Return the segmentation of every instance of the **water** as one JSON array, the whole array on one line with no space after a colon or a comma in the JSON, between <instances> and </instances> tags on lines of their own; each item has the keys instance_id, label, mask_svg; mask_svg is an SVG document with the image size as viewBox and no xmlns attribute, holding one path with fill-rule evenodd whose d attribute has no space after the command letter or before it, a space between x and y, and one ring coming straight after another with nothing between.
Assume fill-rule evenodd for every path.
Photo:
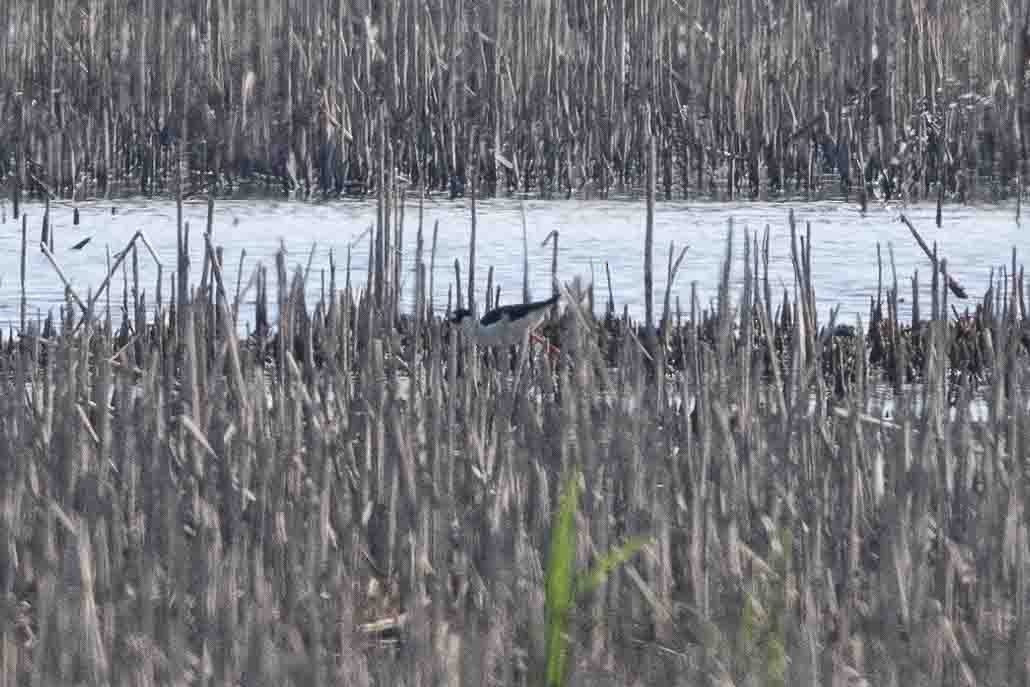
<instances>
[{"instance_id":1,"label":"water","mask_svg":"<svg viewBox=\"0 0 1030 687\"><path fill-rule=\"evenodd\" d=\"M891 278L887 246L892 244L907 318L911 308L910 276L919 269L923 312L929 312L930 264L898 217L901 206L871 207L863 217L854 203L830 202L658 203L655 216L655 308L659 313L664 296L670 242L690 247L679 273L674 292L689 309L690 284L695 281L702 307L715 300L729 219L735 224L734 283L741 284L744 229L754 234L770 226L770 281L776 302L792 280L788 212L794 209L802 231L806 221L813 227L812 275L822 317L838 304L845 322L866 314L877 287L876 242L883 246L885 286ZM348 245L352 245L352 281L364 286L369 244L365 232L375 219L375 202L347 200L324 203L266 200L223 200L215 205L214 240L225 247L226 288L234 292L240 252L245 247L244 284L259 260L273 269L281 238L288 248L288 267L306 264L312 245L317 243L308 290L313 298L321 294L321 269L328 269L330 248L335 252L341 289ZM559 277L569 282L577 274L596 283L598 308L606 301L605 261L609 264L615 301L635 315L643 315L643 245L645 209L642 201L526 201L531 291L536 298L549 294L551 248L540 244L552 229L560 233ZM163 263L166 280L174 271L176 249L175 202L142 200L79 203L81 225L73 226L70 204L52 204L57 260L82 299L100 285L106 273L106 247L118 252L138 229L143 229ZM946 206L941 230L935 227L933 204L903 208L928 243L937 242L953 273L973 300L983 297L991 268L1010 264L1013 246L1024 256L1030 246L1030 232L1017 224L1012 206ZM477 291L482 298L490 265L504 303L520 298L522 274L522 231L520 202L506 199L478 202ZM456 258L462 262L462 277L467 276L470 216L468 200L427 200L424 211L426 261L428 265L434 222L440 222L434 291L437 308L444 308ZM63 289L52 267L37 249L43 207L28 204L30 246L26 289L31 318L63 304ZM7 206L0 228L0 323L18 322L20 229ZM409 201L405 211L403 307L410 308L414 284L413 271L418 205ZM186 203L183 216L192 226L190 248L194 281L200 278L207 203ZM141 252L141 279L152 304L156 266ZM121 275L112 280L112 302L117 309L122 291ZM89 235L93 240L80 252L68 248ZM240 320L253 320L253 310L245 309ZM163 287L166 299L170 291L170 280Z\"/></svg>"}]
</instances>

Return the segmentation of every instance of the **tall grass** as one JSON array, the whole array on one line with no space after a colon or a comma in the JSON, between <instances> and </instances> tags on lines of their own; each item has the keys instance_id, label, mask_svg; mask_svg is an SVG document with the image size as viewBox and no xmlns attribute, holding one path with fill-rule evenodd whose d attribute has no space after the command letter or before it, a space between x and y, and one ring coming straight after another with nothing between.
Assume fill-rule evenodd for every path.
<instances>
[{"instance_id":1,"label":"tall grass","mask_svg":"<svg viewBox=\"0 0 1030 687\"><path fill-rule=\"evenodd\" d=\"M11 195L44 190L62 195L170 190L179 153L188 161L190 191L232 188L248 180L304 192L377 193L399 173L429 189L458 193L474 186L483 195L520 190L551 196L574 193L605 195L646 186L654 131L655 183L666 197L678 192L726 197L832 187L865 191L863 180L894 197L971 196L1004 194L1026 170L1020 154L1025 134L1026 7L999 1L945 0L938 2L719 2L712 0L513 0L507 2L307 0L252 2L248 0L4 0L0 15L0 175L15 178Z\"/></svg>"},{"instance_id":2,"label":"tall grass","mask_svg":"<svg viewBox=\"0 0 1030 687\"><path fill-rule=\"evenodd\" d=\"M1026 681L1027 485L1022 476L1029 440L1027 322L1014 287L981 309L992 366L981 387L989 418L973 422L971 384L949 397L948 354L960 330L948 317L946 279L933 278L934 308L921 336L920 386L897 385L889 421L868 411L881 369L867 360L864 328L857 328L855 364L840 384L822 365L838 337L812 306L811 257L801 241L792 298L774 311L759 280L765 261L753 236L744 261L723 265L717 307L665 330L649 353L629 325L613 330L587 312L568 307L558 320L560 355L482 356L418 298L418 317L393 318L393 306L349 278L313 305L304 298L305 269L276 261L280 320L242 340L235 320L256 292L259 323L270 291L261 267L230 301L211 234L206 235L203 282L159 307L136 282L121 327L88 295L84 313L69 295L67 313L49 329L31 323L0 359L0 580L5 610L0 628L0 684L273 684L277 685L536 684L556 655L566 684L818 684L862 680L870 684L1018 684ZM751 346L776 330L780 352ZM903 345L896 327L884 324L886 341ZM190 262L179 259L177 280L189 279ZM730 287L739 269L747 276L739 294Z\"/></svg>"}]
</instances>

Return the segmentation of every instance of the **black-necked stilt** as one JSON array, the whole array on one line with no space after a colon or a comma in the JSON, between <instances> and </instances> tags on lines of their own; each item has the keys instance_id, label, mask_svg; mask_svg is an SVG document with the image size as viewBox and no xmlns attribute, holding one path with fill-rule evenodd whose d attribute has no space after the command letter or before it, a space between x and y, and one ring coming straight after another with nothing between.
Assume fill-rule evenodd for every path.
<instances>
[{"instance_id":1,"label":"black-necked stilt","mask_svg":"<svg viewBox=\"0 0 1030 687\"><path fill-rule=\"evenodd\" d=\"M535 329L546 319L549 309L558 302L560 295L556 294L546 300L501 306L489 311L477 321L470 310L463 308L456 309L449 318L449 322L454 325L481 345L490 346L507 346L526 342Z\"/></svg>"}]
</instances>

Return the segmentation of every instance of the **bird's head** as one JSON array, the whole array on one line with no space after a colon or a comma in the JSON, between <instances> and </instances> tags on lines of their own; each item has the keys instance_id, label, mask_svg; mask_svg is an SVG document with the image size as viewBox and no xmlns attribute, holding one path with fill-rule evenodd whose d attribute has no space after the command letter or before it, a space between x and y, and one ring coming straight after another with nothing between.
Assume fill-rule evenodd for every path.
<instances>
[{"instance_id":1,"label":"bird's head","mask_svg":"<svg viewBox=\"0 0 1030 687\"><path fill-rule=\"evenodd\" d=\"M451 313L448 318L450 325L466 331L475 328L475 319L471 310L464 308L458 308Z\"/></svg>"}]
</instances>

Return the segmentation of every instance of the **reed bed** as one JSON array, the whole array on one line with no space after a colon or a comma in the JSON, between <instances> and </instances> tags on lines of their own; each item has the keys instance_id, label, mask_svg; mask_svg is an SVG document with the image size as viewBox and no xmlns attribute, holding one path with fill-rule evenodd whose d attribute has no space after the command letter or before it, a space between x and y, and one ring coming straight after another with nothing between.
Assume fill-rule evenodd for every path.
<instances>
[{"instance_id":1,"label":"reed bed","mask_svg":"<svg viewBox=\"0 0 1030 687\"><path fill-rule=\"evenodd\" d=\"M249 181L303 193L395 193L400 179L455 196L474 186L485 195L510 192L606 196L644 187L653 156L659 193L730 197L832 189L902 198L1003 196L1025 177L1025 68L1029 51L1026 7L998 1L944 0L937 2L719 2L709 0L514 0L508 2L305 0L278 2L163 0L6 0L0 8L0 175L9 180L11 192L78 197L112 192L166 192L174 182L173 162L180 154L188 161L190 193L234 189Z\"/></svg>"},{"instance_id":2,"label":"reed bed","mask_svg":"<svg viewBox=\"0 0 1030 687\"><path fill-rule=\"evenodd\" d=\"M953 403L964 386L974 390L984 385L993 372L994 336L1000 327L1014 337L1017 352L1030 353L1030 321L1027 314L1028 285L1014 249L1010 266L990 274L988 287L979 302L971 302L965 290L948 271L946 260L930 250L905 216L901 217L928 252L933 297L930 314L919 311L922 294L918 270L906 280L899 280L892 249L887 266L877 245L880 278L875 296L871 295L866 324L839 322L837 310L831 312L830 322L819 325L820 361L825 375L839 394L865 374L863 366L871 366L879 382L900 387L923 381L931 327L938 321L948 330L943 348L949 380L949 397ZM815 326L815 300L809 300L807 314L787 287L776 297L768 287L769 227L748 246L744 261L751 261L751 291L765 294L765 313L751 303L752 327L733 327L729 333L732 351L751 348L767 381L793 364L794 340L799 329ZM688 312L667 288L659 332L670 366L681 371L695 356L694 347L709 348L717 346L721 335L718 311L699 308L692 287ZM649 327L630 318L627 310L618 313L611 295L597 324L598 346L610 365L617 364L627 328L641 341L647 338ZM811 227L799 228L792 212L789 216L795 279L811 294ZM675 246L670 246L667 283L673 284L684 253L674 262ZM556 345L561 332L556 324L542 329ZM885 268L890 279L884 283Z\"/></svg>"},{"instance_id":3,"label":"reed bed","mask_svg":"<svg viewBox=\"0 0 1030 687\"><path fill-rule=\"evenodd\" d=\"M174 289L148 298L135 268L120 330L98 296L74 299L47 332L30 323L0 359L0 465L0 581L5 611L0 629L0 684L537 685L552 673L555 608L567 624L567 685L1016 684L1027 681L1029 538L1026 518L1030 367L1022 281L983 303L977 330L991 363L979 386L989 417L973 422L974 384L949 394L950 359L963 330L950 321L945 264L934 265L932 313L917 327L919 386L896 384L889 421L866 412L884 367L857 353L843 382L824 363L839 333L837 322L819 323L810 281L811 257L799 235L794 285L777 311L766 283L761 242L745 232L746 258L722 265L718 303L706 313L692 297L686 323L670 292L656 327L640 337L632 325L608 328L592 315L593 292L580 284L560 285L567 301L551 332L560 350L481 351L451 332L429 300L420 226L413 313L397 317L395 268L359 280L331 271L325 297L311 305L304 295L310 271L279 256L271 285L263 265L234 291L222 277L223 257L208 229L199 285L190 278L187 229L182 226ZM611 550L621 564L570 603L554 605L550 575L607 562ZM888 287L881 345L902 351L895 286ZM253 292L255 333L239 338L238 320ZM750 342L779 340L776 357ZM865 352L866 329L857 325L850 335ZM737 269L747 276L738 294L729 287ZM277 298L277 321L268 320L268 299ZM137 265L138 245L125 258Z\"/></svg>"}]
</instances>

